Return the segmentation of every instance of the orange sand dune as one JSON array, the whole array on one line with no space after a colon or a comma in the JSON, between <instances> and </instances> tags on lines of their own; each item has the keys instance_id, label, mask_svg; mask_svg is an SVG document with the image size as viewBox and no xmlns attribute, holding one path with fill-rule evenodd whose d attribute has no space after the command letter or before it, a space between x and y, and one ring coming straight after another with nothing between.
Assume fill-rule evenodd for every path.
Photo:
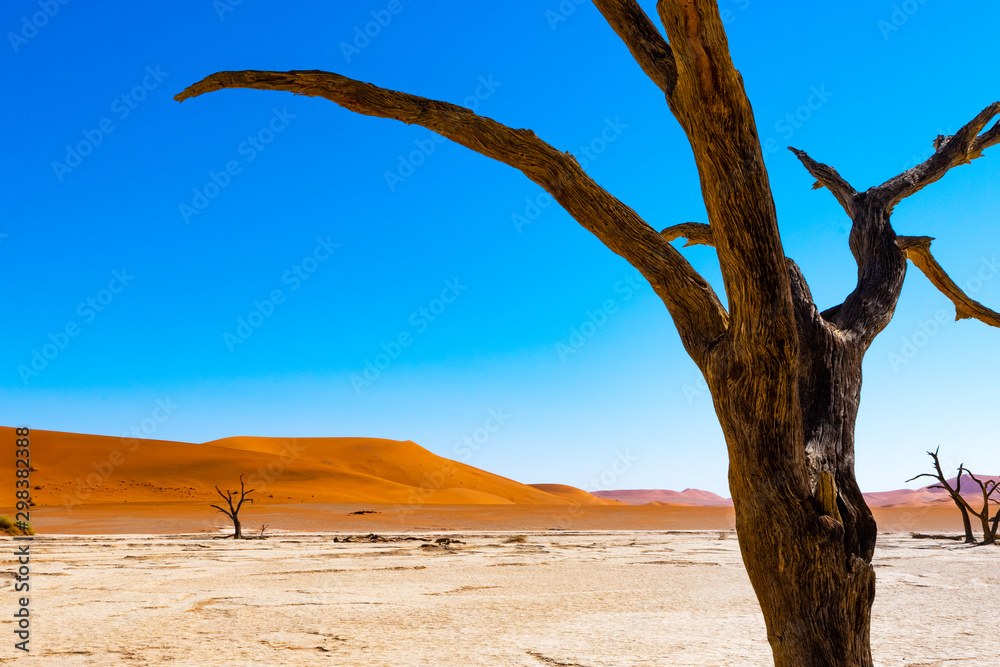
<instances>
[{"instance_id":1,"label":"orange sand dune","mask_svg":"<svg viewBox=\"0 0 1000 667\"><path fill-rule=\"evenodd\" d=\"M245 508L242 517L248 527L267 523L273 530L343 531L512 530L691 530L732 529L735 525L732 506L694 506L718 502L715 495L695 490L664 493L642 506L624 504L568 486L553 484L526 485L435 455L411 442L361 438L230 438L202 444L37 431L31 433L32 524L43 533L158 533L216 531L228 521L208 505L220 501L213 487L234 488L241 474L256 491L254 504ZM880 530L961 531L960 514L944 502L873 508ZM0 488L14 489L14 456L7 456L0 464ZM14 429L0 426L0 442L12 450L15 440ZM360 509L375 510L376 514L352 515ZM11 505L0 506L0 513L12 514Z\"/></svg>"},{"instance_id":2,"label":"orange sand dune","mask_svg":"<svg viewBox=\"0 0 1000 667\"><path fill-rule=\"evenodd\" d=\"M601 501L580 490L554 494L435 455L412 442L359 438L230 438L202 444L122 438L43 431L31 431L32 498L38 507L73 506L100 503L139 503L218 499L214 487L235 489L241 473L260 503L381 503L411 505L440 504L456 505L507 504L564 505ZM5 457L0 472L0 484L13 489L13 457ZM13 428L0 427L0 441L12 447L16 436Z\"/></svg>"}]
</instances>

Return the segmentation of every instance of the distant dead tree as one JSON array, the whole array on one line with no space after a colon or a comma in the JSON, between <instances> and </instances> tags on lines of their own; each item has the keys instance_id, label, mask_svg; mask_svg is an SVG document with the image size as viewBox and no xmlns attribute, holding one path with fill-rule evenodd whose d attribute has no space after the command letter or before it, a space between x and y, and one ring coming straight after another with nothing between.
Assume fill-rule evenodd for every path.
<instances>
[{"instance_id":1,"label":"distant dead tree","mask_svg":"<svg viewBox=\"0 0 1000 667\"><path fill-rule=\"evenodd\" d=\"M926 452L932 457L936 473L922 473L905 481L909 482L924 477L938 479L938 483L927 488L946 490L961 512L965 534L965 542L971 544L977 543L972 531L971 523L967 504L960 494L962 477L964 470L964 464L960 465L954 488L950 485L941 467L938 454L940 446L933 452Z\"/></svg>"},{"instance_id":2,"label":"distant dead tree","mask_svg":"<svg viewBox=\"0 0 1000 667\"><path fill-rule=\"evenodd\" d=\"M965 468L960 468L960 473L964 470L967 475L979 486L982 494L983 504L981 510L975 511L970 504L966 502L969 512L981 520L984 535L982 544L992 544L996 543L998 525L1000 525L1000 509L992 520L992 526L990 525L991 519L989 515L991 502L1000 504L1000 501L992 500L992 495L1000 489L1000 481L990 480L981 480Z\"/></svg>"},{"instance_id":3,"label":"distant dead tree","mask_svg":"<svg viewBox=\"0 0 1000 667\"><path fill-rule=\"evenodd\" d=\"M640 271L670 313L686 351L700 369L709 388L729 453L729 480L742 556L764 617L776 667L871 667L870 623L875 591L874 551L878 529L855 477L855 424L860 403L863 357L893 317L910 261L955 305L958 319L973 318L1000 328L1000 314L969 297L931 255L931 237L897 235L890 219L899 204L1000 143L1000 101L989 104L952 135L934 140L934 152L925 161L882 183L856 190L836 169L792 148L815 183L835 197L852 223L848 243L857 264L857 283L841 303L821 310L797 264L785 255L762 144L743 78L732 59L718 0L658 0L656 7L664 35L637 0L594 0L594 4L621 40L686 134L698 172L708 223L679 223L658 230L586 173L586 162L542 140L534 131L508 126L461 106L380 87L327 71L222 71L211 75L174 96L179 101L225 89L248 88L324 98L356 113L419 125L478 153L520 170L609 248ZM724 299L671 242L680 238L715 249L725 288ZM649 185L663 203L657 213L669 216L677 183L662 177ZM842 153L861 163L873 159L859 150L882 151L884 144L864 136ZM601 95L612 68L603 64L590 73L594 94ZM829 58L816 67L843 67ZM992 84L981 80L969 97ZM887 76L873 63L871 77Z\"/></svg>"},{"instance_id":4,"label":"distant dead tree","mask_svg":"<svg viewBox=\"0 0 1000 667\"><path fill-rule=\"evenodd\" d=\"M244 490L243 474L240 477L241 487L237 504L234 506L233 501L235 492L227 490L224 494L217 485L215 488L221 497L228 502L228 510L217 505L210 505L229 517L233 522L235 531L233 537L235 539L242 539L241 524L239 520L239 512L244 502L248 501L253 504L253 499L247 496L254 491L254 489Z\"/></svg>"}]
</instances>

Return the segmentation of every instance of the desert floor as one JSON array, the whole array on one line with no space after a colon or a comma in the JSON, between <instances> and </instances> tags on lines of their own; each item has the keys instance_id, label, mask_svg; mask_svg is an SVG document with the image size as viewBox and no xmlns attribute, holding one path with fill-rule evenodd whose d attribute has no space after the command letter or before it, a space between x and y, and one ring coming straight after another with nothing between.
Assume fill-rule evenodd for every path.
<instances>
[{"instance_id":1,"label":"desert floor","mask_svg":"<svg viewBox=\"0 0 1000 667\"><path fill-rule=\"evenodd\" d=\"M732 531L523 532L524 542L512 541L513 532L448 533L463 544L435 545L438 534L397 534L395 542L333 542L333 534L276 534L265 540L233 542L200 535L42 535L32 542L31 655L14 656L11 614L3 613L1 661L30 665L414 665L624 666L628 665L739 666L770 664L764 626ZM875 563L879 580L872 632L876 665L912 667L986 665L995 659L996 591L1000 585L1000 549L892 533L880 535ZM12 575L3 578L5 608L12 609ZM14 551L10 538L3 538L5 553Z\"/></svg>"}]
</instances>

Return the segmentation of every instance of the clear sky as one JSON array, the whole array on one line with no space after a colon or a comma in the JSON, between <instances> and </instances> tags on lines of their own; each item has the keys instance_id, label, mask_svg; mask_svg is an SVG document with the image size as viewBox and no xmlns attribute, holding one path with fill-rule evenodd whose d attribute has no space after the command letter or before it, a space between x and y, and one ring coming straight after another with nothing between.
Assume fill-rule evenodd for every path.
<instances>
[{"instance_id":1,"label":"clear sky","mask_svg":"<svg viewBox=\"0 0 1000 667\"><path fill-rule=\"evenodd\" d=\"M544 198L525 176L415 127L355 115L321 99L258 91L222 91L178 105L171 97L203 76L225 69L325 69L392 88L467 105L510 126L531 128L559 149L592 152L588 172L657 227L706 219L690 149L660 95L589 2L549 0L495 4L447 1L241 2L234 0L96 4L66 0L13 0L3 12L3 215L0 221L0 424L113 435L138 428L149 437L200 442L228 436L364 436L410 439L440 454L528 483L557 482L589 488L703 488L728 496L725 445L703 380L681 346L665 307L629 266ZM721 0L734 60L742 72L763 139L780 148L766 153L786 253L799 262L821 307L837 304L853 287L856 269L847 246L847 219L828 192L811 190L812 179L784 146L793 145L834 166L860 190L880 183L927 156L935 135L952 133L1000 95L995 46L975 26L997 24L1000 10L994 2L763 3L756 0ZM954 322L952 305L911 267L895 319L866 356L856 469L863 490L895 489L928 465L926 449L941 445L944 462L998 474L1000 332L975 321ZM898 233L935 236L934 252L956 281L989 306L1000 308L1000 148L901 203L893 218ZM704 247L683 250L722 294L716 255Z\"/></svg>"}]
</instances>

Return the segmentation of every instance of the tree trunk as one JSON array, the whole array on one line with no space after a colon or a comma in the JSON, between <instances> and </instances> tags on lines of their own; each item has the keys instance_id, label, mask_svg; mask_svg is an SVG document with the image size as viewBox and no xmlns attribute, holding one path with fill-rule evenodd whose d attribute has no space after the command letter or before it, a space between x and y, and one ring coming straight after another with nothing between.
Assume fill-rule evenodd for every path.
<instances>
[{"instance_id":1,"label":"tree trunk","mask_svg":"<svg viewBox=\"0 0 1000 667\"><path fill-rule=\"evenodd\" d=\"M234 527L234 539L237 540L242 539L241 524L238 518L233 517Z\"/></svg>"},{"instance_id":2,"label":"tree trunk","mask_svg":"<svg viewBox=\"0 0 1000 667\"><path fill-rule=\"evenodd\" d=\"M995 543L998 535L998 528L1000 528L1000 509L998 509L997 513L993 519L991 534Z\"/></svg>"},{"instance_id":3,"label":"tree trunk","mask_svg":"<svg viewBox=\"0 0 1000 667\"><path fill-rule=\"evenodd\" d=\"M984 536L981 544L992 544L996 542L994 530L991 526L991 521L988 512L988 508L983 510L982 514L980 516Z\"/></svg>"},{"instance_id":4,"label":"tree trunk","mask_svg":"<svg viewBox=\"0 0 1000 667\"><path fill-rule=\"evenodd\" d=\"M972 531L971 522L968 511L962 503L956 499L956 503L961 511L963 521L963 525L965 533L965 544L974 544L977 542Z\"/></svg>"},{"instance_id":5,"label":"tree trunk","mask_svg":"<svg viewBox=\"0 0 1000 667\"><path fill-rule=\"evenodd\" d=\"M730 459L730 487L735 506L737 529L743 559L765 618L776 667L871 667L869 626L875 591L875 574L871 565L877 528L854 477L854 428L859 404L864 343L838 333L818 315L796 266L789 262L798 328L797 363L738 346L716 358L724 361L709 366L707 378L727 442Z\"/></svg>"}]
</instances>

